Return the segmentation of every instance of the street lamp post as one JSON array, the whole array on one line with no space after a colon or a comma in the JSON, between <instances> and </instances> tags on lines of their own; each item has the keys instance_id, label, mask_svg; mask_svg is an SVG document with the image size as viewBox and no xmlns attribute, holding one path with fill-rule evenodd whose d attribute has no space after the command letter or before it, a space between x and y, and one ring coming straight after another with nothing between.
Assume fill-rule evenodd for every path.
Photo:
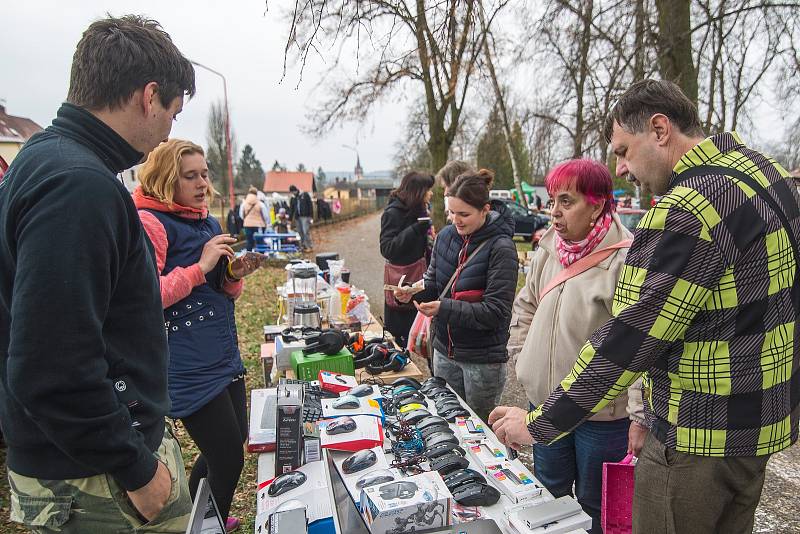
<instances>
[{"instance_id":1,"label":"street lamp post","mask_svg":"<svg viewBox=\"0 0 800 534\"><path fill-rule=\"evenodd\" d=\"M230 132L230 127L227 92L227 84L225 76L219 72L195 61L191 60L191 63L221 77L223 82L224 96L225 128L225 135L227 159L227 173L230 210L235 208L235 198L233 180L233 171L232 152Z\"/></svg>"}]
</instances>

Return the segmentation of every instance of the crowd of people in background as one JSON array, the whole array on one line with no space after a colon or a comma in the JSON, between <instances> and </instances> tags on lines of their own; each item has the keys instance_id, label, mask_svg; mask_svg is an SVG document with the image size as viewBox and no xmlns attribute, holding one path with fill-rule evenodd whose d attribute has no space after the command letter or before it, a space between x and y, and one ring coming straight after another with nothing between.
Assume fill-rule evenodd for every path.
<instances>
[{"instance_id":1,"label":"crowd of people in background","mask_svg":"<svg viewBox=\"0 0 800 534\"><path fill-rule=\"evenodd\" d=\"M535 251L522 289L515 296L519 267L512 219L505 203L489 198L494 174L453 160L436 174L410 173L393 193L380 223L386 282L411 284L386 293L386 326L400 341L411 336L409 323L427 317L432 344L429 363L510 448L533 446L535 476L555 495L575 494L598 534L602 463L637 454L632 530L637 533L750 533L769 458L798 440L799 284L800 192L777 161L748 147L735 131L705 136L694 104L670 81L643 80L632 85L609 112L604 133L616 158L616 173L660 196L631 236L615 215L610 173L603 163L580 159L557 164L546 177L552 223ZM74 56L68 96L50 127L27 142L0 182L0 421L6 439L11 519L39 532L184 532L199 479L206 477L230 532L240 523L228 513L242 467L246 432L244 368L239 351L234 311L244 280L258 267L233 254L233 241L207 209L215 194L202 148L188 140L168 139L173 121L195 89L194 69L157 23L134 15L95 21L82 36ZM268 208L256 189L249 192L238 211L251 249L257 228L297 229L303 250L311 251L312 195L292 185L288 205ZM528 399L527 407L500 406L510 356ZM172 423L180 420L200 450L188 480ZM145 160L140 186L131 197L116 174ZM448 223L436 229L431 221L430 201L444 201ZM432 199L437 179L444 189L444 199Z\"/></svg>"}]
</instances>

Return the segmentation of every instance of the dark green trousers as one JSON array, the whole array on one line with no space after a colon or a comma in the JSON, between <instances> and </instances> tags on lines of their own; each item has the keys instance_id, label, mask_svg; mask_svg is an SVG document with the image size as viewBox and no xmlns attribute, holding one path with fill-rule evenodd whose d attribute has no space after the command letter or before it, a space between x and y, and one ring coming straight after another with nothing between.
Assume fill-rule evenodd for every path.
<instances>
[{"instance_id":1,"label":"dark green trousers","mask_svg":"<svg viewBox=\"0 0 800 534\"><path fill-rule=\"evenodd\" d=\"M752 532L755 511L759 501L764 481L766 464L770 456L717 458L686 454L667 448L649 433L635 469L635 492L633 504L633 534L710 534L714 533L735 534Z\"/></svg>"}]
</instances>

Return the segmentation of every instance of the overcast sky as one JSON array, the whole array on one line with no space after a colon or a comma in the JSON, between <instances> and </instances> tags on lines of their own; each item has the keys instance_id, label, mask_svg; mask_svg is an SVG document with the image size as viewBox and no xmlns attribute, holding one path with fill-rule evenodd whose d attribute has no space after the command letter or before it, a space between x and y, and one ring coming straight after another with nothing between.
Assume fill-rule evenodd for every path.
<instances>
[{"instance_id":1,"label":"overcast sky","mask_svg":"<svg viewBox=\"0 0 800 534\"><path fill-rule=\"evenodd\" d=\"M66 95L72 55L83 30L94 20L109 12L115 15L130 13L144 14L159 21L179 48L187 57L222 72L227 78L232 122L240 149L247 143L251 144L264 167L269 168L276 159L293 170L301 161L311 170L321 166L327 171L353 170L356 152L341 145L357 146L365 172L392 168L398 132L403 131L405 104L387 104L364 126L349 125L318 141L303 134L299 128L307 123L306 110L325 93L314 90L322 68L319 60L308 69L298 90L298 71L290 71L284 81L280 83L287 26L280 12L280 0L270 0L268 13L263 0L237 0L225 3L207 0L180 1L126 0L83 0L79 2L28 0L5 5L0 19L5 47L0 57L0 99L5 99L8 114L31 118L44 127L49 125L58 107ZM193 140L205 146L207 116L211 102L222 98L223 90L221 78L197 68L197 94L184 108L172 130L172 136Z\"/></svg>"}]
</instances>

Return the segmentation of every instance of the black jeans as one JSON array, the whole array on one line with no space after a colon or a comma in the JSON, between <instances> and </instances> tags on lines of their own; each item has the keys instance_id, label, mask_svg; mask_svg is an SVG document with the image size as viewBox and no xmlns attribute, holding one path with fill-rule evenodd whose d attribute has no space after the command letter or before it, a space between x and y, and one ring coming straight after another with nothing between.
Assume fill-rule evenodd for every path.
<instances>
[{"instance_id":1,"label":"black jeans","mask_svg":"<svg viewBox=\"0 0 800 534\"><path fill-rule=\"evenodd\" d=\"M197 411L181 420L183 424L201 452L192 469L189 481L189 488L194 501L200 479L207 478L222 518L227 520L233 496L244 464L243 445L248 436L246 409L246 398L244 377L234 381L216 397Z\"/></svg>"}]
</instances>

